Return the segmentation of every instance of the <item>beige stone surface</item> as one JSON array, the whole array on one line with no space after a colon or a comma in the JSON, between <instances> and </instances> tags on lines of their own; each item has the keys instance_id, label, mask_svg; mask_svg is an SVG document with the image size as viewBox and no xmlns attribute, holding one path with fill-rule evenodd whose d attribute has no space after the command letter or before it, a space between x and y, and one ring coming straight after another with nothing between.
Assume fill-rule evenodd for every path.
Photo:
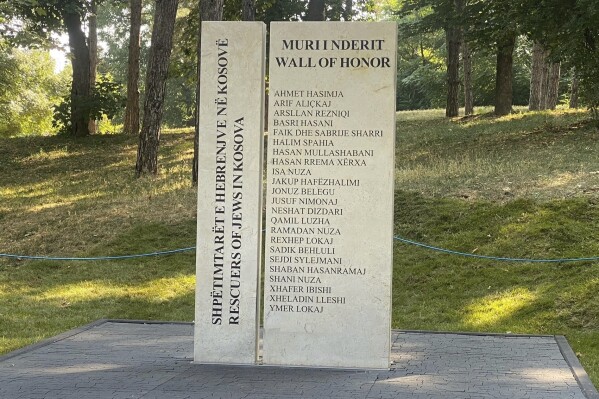
<instances>
[{"instance_id":1,"label":"beige stone surface","mask_svg":"<svg viewBox=\"0 0 599 399\"><path fill-rule=\"evenodd\" d=\"M269 135L268 140L266 213L264 333L263 360L265 364L352 368L385 368L389 367L393 218L396 46L396 23L338 22L310 23L271 23L270 39Z\"/></svg>"},{"instance_id":2,"label":"beige stone surface","mask_svg":"<svg viewBox=\"0 0 599 399\"><path fill-rule=\"evenodd\" d=\"M202 36L198 198L196 275L197 279L194 342L194 361L202 363L254 364L257 354L261 237L262 233L261 219L262 191L265 25L260 22L204 22Z\"/></svg>"}]
</instances>

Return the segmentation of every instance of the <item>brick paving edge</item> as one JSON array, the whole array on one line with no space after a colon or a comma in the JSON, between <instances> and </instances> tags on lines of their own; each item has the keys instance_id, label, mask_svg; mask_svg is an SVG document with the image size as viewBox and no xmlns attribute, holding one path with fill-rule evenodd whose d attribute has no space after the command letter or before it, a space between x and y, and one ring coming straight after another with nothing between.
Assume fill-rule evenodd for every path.
<instances>
[{"instance_id":1,"label":"brick paving edge","mask_svg":"<svg viewBox=\"0 0 599 399\"><path fill-rule=\"evenodd\" d=\"M23 354L60 341L81 333L111 321L107 319L100 319L83 326L72 329L60 334L38 342L15 350L8 353L4 355L0 356L0 362L3 362L15 357Z\"/></svg>"},{"instance_id":2,"label":"brick paving edge","mask_svg":"<svg viewBox=\"0 0 599 399\"><path fill-rule=\"evenodd\" d=\"M75 328L43 340L12 351L0 356L0 362L3 362L20 355L60 341L94 328L106 323L125 323L136 324L181 325L193 325L193 322L164 321L144 320L116 319L99 319L83 326Z\"/></svg>"},{"instance_id":3,"label":"brick paving edge","mask_svg":"<svg viewBox=\"0 0 599 399\"><path fill-rule=\"evenodd\" d=\"M587 399L599 399L599 393L594 386L588 375L582 366L579 360L569 344L565 336L560 335L556 335L555 338L561 353L571 370L580 388Z\"/></svg>"},{"instance_id":4,"label":"brick paving edge","mask_svg":"<svg viewBox=\"0 0 599 399\"><path fill-rule=\"evenodd\" d=\"M402 333L423 334L438 334L455 335L478 336L503 337L508 338L512 337L517 338L554 338L554 335L530 334L503 333L474 332L439 331L431 330L404 330L392 329L392 332Z\"/></svg>"}]
</instances>

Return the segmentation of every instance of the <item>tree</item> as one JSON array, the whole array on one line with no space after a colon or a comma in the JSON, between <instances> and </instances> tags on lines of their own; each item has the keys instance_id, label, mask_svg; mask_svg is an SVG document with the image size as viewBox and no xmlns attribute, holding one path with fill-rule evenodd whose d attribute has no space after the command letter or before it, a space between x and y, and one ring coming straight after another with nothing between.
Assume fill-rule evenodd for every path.
<instances>
[{"instance_id":1,"label":"tree","mask_svg":"<svg viewBox=\"0 0 599 399\"><path fill-rule=\"evenodd\" d=\"M84 136L89 134L89 111L86 105L91 92L90 69L90 55L87 43L87 39L82 27L82 23L90 8L89 0L12 0L10 10L22 23L22 29L12 32L10 39L18 42L31 44L48 43L51 39L51 34L57 31L66 30L68 34L72 69L71 100L71 135L76 136Z\"/></svg>"},{"instance_id":2,"label":"tree","mask_svg":"<svg viewBox=\"0 0 599 399\"><path fill-rule=\"evenodd\" d=\"M255 19L255 0L243 0L242 3L242 20L247 21L254 21Z\"/></svg>"},{"instance_id":3,"label":"tree","mask_svg":"<svg viewBox=\"0 0 599 399\"><path fill-rule=\"evenodd\" d=\"M533 47L532 54L531 77L529 105L529 110L541 110L541 104L543 81L543 66L545 63L545 52L543 47L540 43L535 41Z\"/></svg>"},{"instance_id":4,"label":"tree","mask_svg":"<svg viewBox=\"0 0 599 399\"><path fill-rule=\"evenodd\" d=\"M599 106L599 81L596 77L599 70L599 18L599 9L595 0L542 0L542 7L537 0L526 0L518 4L521 25L524 33L533 40L542 41L552 61L560 60L569 68L575 68L579 81L580 99L592 108ZM555 87L558 66L548 67L545 82L552 77L553 89L547 82L545 87L550 88L552 95L556 92ZM553 97L544 96L546 105L552 106ZM549 69L554 69L552 74Z\"/></svg>"},{"instance_id":5,"label":"tree","mask_svg":"<svg viewBox=\"0 0 599 399\"><path fill-rule=\"evenodd\" d=\"M7 47L0 38L0 137L8 137L51 133L55 131L52 124L53 108L67 92L70 71L66 69L58 75L54 73L54 63L47 51Z\"/></svg>"},{"instance_id":6,"label":"tree","mask_svg":"<svg viewBox=\"0 0 599 399\"><path fill-rule=\"evenodd\" d=\"M464 97L465 115L472 115L474 112L474 99L473 95L472 72L472 54L468 44L464 39L462 43L463 65Z\"/></svg>"},{"instance_id":7,"label":"tree","mask_svg":"<svg viewBox=\"0 0 599 399\"><path fill-rule=\"evenodd\" d=\"M86 41L85 34L82 29L82 12L69 7L65 9L63 19L68 32L71 57L71 63L73 71L73 77L71 89L71 134L74 136L84 136L89 135L89 110L85 105L89 98L91 93L90 68L90 62L89 51Z\"/></svg>"},{"instance_id":8,"label":"tree","mask_svg":"<svg viewBox=\"0 0 599 399\"><path fill-rule=\"evenodd\" d=\"M478 48L486 50L493 48L496 55L496 62L494 110L495 115L500 116L508 114L512 111L513 99L513 61L516 39L519 33L518 8L510 0L497 0L493 1L479 0L470 0L465 9L464 25L469 27L467 31L469 41Z\"/></svg>"},{"instance_id":9,"label":"tree","mask_svg":"<svg viewBox=\"0 0 599 399\"><path fill-rule=\"evenodd\" d=\"M574 109L578 108L579 104L578 99L578 79L577 75L576 70L574 67L572 70L572 80L571 84L570 95L569 108L573 108Z\"/></svg>"},{"instance_id":10,"label":"tree","mask_svg":"<svg viewBox=\"0 0 599 399\"><path fill-rule=\"evenodd\" d=\"M399 27L410 35L421 35L426 32L433 32L442 29L445 34L445 66L445 108L447 117L454 117L459 115L459 89L460 85L459 70L460 64L459 60L462 37L462 13L464 5L464 0L408 0L403 3L398 13L403 17ZM421 45L420 51L422 60L424 60L424 49ZM417 19L408 18L409 13L415 15ZM426 67L425 62L422 67Z\"/></svg>"},{"instance_id":11,"label":"tree","mask_svg":"<svg viewBox=\"0 0 599 399\"><path fill-rule=\"evenodd\" d=\"M516 36L515 32L507 32L504 37L499 40L497 44L497 61L495 95L495 115L502 116L511 113L513 101L513 54L516 40Z\"/></svg>"},{"instance_id":12,"label":"tree","mask_svg":"<svg viewBox=\"0 0 599 399\"><path fill-rule=\"evenodd\" d=\"M353 8L353 0L345 0L345 6L343 12L343 19L346 21L351 21L353 18L354 13Z\"/></svg>"},{"instance_id":13,"label":"tree","mask_svg":"<svg viewBox=\"0 0 599 399\"><path fill-rule=\"evenodd\" d=\"M446 117L455 117L459 115L459 87L460 83L459 74L459 60L462 35L462 31L458 19L458 14L462 12L463 8L463 0L457 0L449 3L449 17L445 29L446 34L447 60L447 90Z\"/></svg>"},{"instance_id":14,"label":"tree","mask_svg":"<svg viewBox=\"0 0 599 399\"><path fill-rule=\"evenodd\" d=\"M492 47L496 55L496 60L494 112L497 117L511 113L513 102L513 64L514 50L519 32L518 9L512 1L506 0L489 1L485 0L469 0L465 8L463 23L468 27L466 39L475 47L484 51L489 51Z\"/></svg>"},{"instance_id":15,"label":"tree","mask_svg":"<svg viewBox=\"0 0 599 399\"><path fill-rule=\"evenodd\" d=\"M559 97L560 66L560 61L556 62L551 62L548 68L549 72L547 82L547 88L545 93L546 97L545 103L546 105L546 109L554 110L557 105Z\"/></svg>"},{"instance_id":16,"label":"tree","mask_svg":"<svg viewBox=\"0 0 599 399\"><path fill-rule=\"evenodd\" d=\"M163 113L166 85L170 56L172 49L172 41L178 4L178 0L157 0L154 17L154 25L152 31L152 41L146 78L146 96L144 104L144 112L138 147L136 169L136 176L138 177L144 174L157 174L158 168L158 151L160 139L160 131Z\"/></svg>"},{"instance_id":17,"label":"tree","mask_svg":"<svg viewBox=\"0 0 599 399\"><path fill-rule=\"evenodd\" d=\"M199 144L199 121L201 116L200 113L200 95L201 97L200 74L201 70L200 65L202 48L201 43L201 39L202 21L220 21L223 17L224 0L200 0L199 7L199 15L200 17L198 27L197 58L197 72L196 95L196 114L195 121L194 144L194 154L192 168L192 183L196 186L198 179L198 166Z\"/></svg>"},{"instance_id":18,"label":"tree","mask_svg":"<svg viewBox=\"0 0 599 399\"><path fill-rule=\"evenodd\" d=\"M129 39L128 62L127 89L127 99L124 123L124 131L126 134L139 135L140 114L139 105L139 87L140 65L141 36L142 0L130 0L130 24Z\"/></svg>"},{"instance_id":19,"label":"tree","mask_svg":"<svg viewBox=\"0 0 599 399\"><path fill-rule=\"evenodd\" d=\"M325 15L326 7L325 0L309 0L306 14L305 19L307 21L325 21Z\"/></svg>"},{"instance_id":20,"label":"tree","mask_svg":"<svg viewBox=\"0 0 599 399\"><path fill-rule=\"evenodd\" d=\"M544 49L543 60L541 67L541 75L540 94L540 98L539 109L543 110L547 109L547 93L549 82L549 61L548 63L549 51Z\"/></svg>"},{"instance_id":21,"label":"tree","mask_svg":"<svg viewBox=\"0 0 599 399\"><path fill-rule=\"evenodd\" d=\"M97 4L96 0L91 0L90 7L90 12L88 16L88 42L90 58L89 72L90 76L90 87L93 88L96 82L98 59L97 34ZM96 122L94 118L90 118L88 125L89 133L94 135L96 132Z\"/></svg>"}]
</instances>

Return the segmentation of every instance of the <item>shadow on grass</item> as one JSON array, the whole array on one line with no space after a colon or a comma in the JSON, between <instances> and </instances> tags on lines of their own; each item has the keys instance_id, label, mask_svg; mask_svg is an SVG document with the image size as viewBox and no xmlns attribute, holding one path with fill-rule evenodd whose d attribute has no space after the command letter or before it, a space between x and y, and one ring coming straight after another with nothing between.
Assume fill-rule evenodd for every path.
<instances>
[{"instance_id":1,"label":"shadow on grass","mask_svg":"<svg viewBox=\"0 0 599 399\"><path fill-rule=\"evenodd\" d=\"M586 112L567 113L530 113L516 114L501 118L480 117L463 121L450 119L401 121L398 125L398 132L399 140L398 153L406 155L409 159L412 152L417 149L425 149L440 156L449 156L472 150L482 153L513 152L520 153L524 152L530 157L530 151L542 149L548 146L565 146L572 144L581 147L585 142L593 146L599 137L599 129L589 120Z\"/></svg>"},{"instance_id":2,"label":"shadow on grass","mask_svg":"<svg viewBox=\"0 0 599 399\"><path fill-rule=\"evenodd\" d=\"M116 261L0 261L0 319L0 336L4 337L7 347L0 348L0 352L5 352L38 340L101 318L172 320L188 321L193 319L195 280L195 252L189 252L176 255ZM121 233L112 241L98 244L86 255L95 256L151 252L162 249L171 249L195 245L195 221L191 220L175 224L141 224Z\"/></svg>"},{"instance_id":3,"label":"shadow on grass","mask_svg":"<svg viewBox=\"0 0 599 399\"><path fill-rule=\"evenodd\" d=\"M599 339L599 297L595 294L599 288L599 262L549 263L521 263L476 259L445 254L396 242L394 249L395 253L393 284L393 327L404 329L541 334L566 334L595 383L599 382L599 345L590 343ZM396 191L395 233L403 237L437 246L464 252L503 257L560 258L599 256L599 210L593 199L555 200L541 203L530 200L516 200L504 204L428 198L417 193Z\"/></svg>"},{"instance_id":4,"label":"shadow on grass","mask_svg":"<svg viewBox=\"0 0 599 399\"><path fill-rule=\"evenodd\" d=\"M85 257L115 256L148 253L159 251L195 246L196 227L195 220L185 220L177 223L166 224L162 223L139 223L126 230L119 233L110 241L98 243L80 256ZM143 265L154 266L166 262L170 265L178 265L183 258L193 266L194 258L194 251L173 255L136 258L132 259L97 261L68 261L36 260L24 261L4 258L5 270L9 271L13 269L42 274L48 271L65 271L65 278L70 281L88 280L94 275L100 278L108 277L103 272L95 273L101 269L114 269L123 268L131 270L139 269L143 271ZM161 270L166 271L171 270L167 267ZM70 254L63 254L64 257Z\"/></svg>"},{"instance_id":5,"label":"shadow on grass","mask_svg":"<svg viewBox=\"0 0 599 399\"><path fill-rule=\"evenodd\" d=\"M19 307L5 317L0 325L0 334L4 338L0 343L4 343L0 348L0 355L24 346L86 324L99 319L120 319L143 320L172 321L192 321L194 316L194 292L192 288L185 292L164 301L159 301L151 297L151 295L134 297L130 296L97 298L84 300L73 303L59 303L54 300L38 300L33 297L25 297L20 300Z\"/></svg>"},{"instance_id":6,"label":"shadow on grass","mask_svg":"<svg viewBox=\"0 0 599 399\"><path fill-rule=\"evenodd\" d=\"M64 136L32 137L1 139L0 156L3 162L0 166L0 174L3 186L27 187L52 182L66 181L75 183L81 180L88 179L96 180L109 178L120 179L128 174L133 180L137 143L137 138L124 135L99 135L80 138L73 138ZM161 159L166 167L182 162L172 158L177 156L193 143L193 134L177 134L175 135L163 135L161 141ZM8 173L16 170L24 170L21 174ZM105 169L106 174L97 172Z\"/></svg>"}]
</instances>

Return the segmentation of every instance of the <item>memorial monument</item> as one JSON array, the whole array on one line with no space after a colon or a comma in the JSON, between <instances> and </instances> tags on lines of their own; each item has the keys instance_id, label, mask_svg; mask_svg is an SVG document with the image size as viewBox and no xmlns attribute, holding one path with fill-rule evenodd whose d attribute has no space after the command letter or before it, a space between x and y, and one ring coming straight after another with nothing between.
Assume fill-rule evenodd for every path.
<instances>
[{"instance_id":1,"label":"memorial monument","mask_svg":"<svg viewBox=\"0 0 599 399\"><path fill-rule=\"evenodd\" d=\"M395 23L345 22L273 22L270 26L269 87L269 120L266 189L263 364L286 366L352 368L389 368L393 224L396 46L397 32ZM233 315L227 302L237 298L214 298L215 272L233 276L232 248L218 252L221 234L229 244L235 231L234 202L219 205L219 173L220 135L234 137L236 115L262 114L255 108L264 103L249 86L255 74L245 73L241 89L247 96L239 112L232 111L225 127L219 122L218 93L213 87L218 78L219 59L202 54L202 77L200 126L206 141L200 141L201 160L198 203L198 236L195 353L195 362L250 363L250 352L244 352L243 361L230 355L230 339L239 337L235 325L214 328L209 317L215 314L214 303L223 304L222 323ZM209 23L202 35L202 49L206 43L219 53L219 41L235 30L230 23ZM259 282L259 255L244 255L240 263L243 276ZM249 223L241 228L243 239L262 228L255 213L247 219L244 207L243 218ZM228 91L235 91L233 76L242 72L230 46ZM223 198L234 199L234 178L223 175ZM245 139L258 141L262 135L257 126L244 123ZM237 60L247 59L247 66L258 63L247 44ZM261 158L259 149L244 147L244 160ZM249 195L243 194L245 208L256 199L257 187ZM224 294L230 291L232 280L222 283ZM241 302L248 306L252 294L245 294ZM253 174L243 184L257 184ZM234 140L226 157L234 157ZM227 108L235 102L229 93ZM212 26L223 26L215 35ZM256 248L253 242L244 248ZM253 275L245 270L257 270Z\"/></svg>"}]
</instances>

